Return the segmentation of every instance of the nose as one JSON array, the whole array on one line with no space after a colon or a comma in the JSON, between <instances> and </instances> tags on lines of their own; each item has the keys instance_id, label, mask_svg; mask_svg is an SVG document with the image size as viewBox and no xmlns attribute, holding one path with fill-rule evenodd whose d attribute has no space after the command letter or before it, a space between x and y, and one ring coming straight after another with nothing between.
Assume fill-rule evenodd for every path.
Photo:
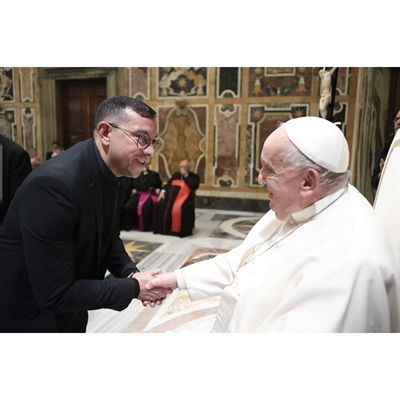
<instances>
[{"instance_id":1,"label":"nose","mask_svg":"<svg viewBox=\"0 0 400 400\"><path fill-rule=\"evenodd\" d=\"M151 144L143 150L143 152L151 157L154 156L155 152L155 151L152 144Z\"/></svg>"},{"instance_id":2,"label":"nose","mask_svg":"<svg viewBox=\"0 0 400 400\"><path fill-rule=\"evenodd\" d=\"M263 185L267 184L266 183L266 180L261 173L261 171L258 175L257 182L258 180L258 184Z\"/></svg>"}]
</instances>

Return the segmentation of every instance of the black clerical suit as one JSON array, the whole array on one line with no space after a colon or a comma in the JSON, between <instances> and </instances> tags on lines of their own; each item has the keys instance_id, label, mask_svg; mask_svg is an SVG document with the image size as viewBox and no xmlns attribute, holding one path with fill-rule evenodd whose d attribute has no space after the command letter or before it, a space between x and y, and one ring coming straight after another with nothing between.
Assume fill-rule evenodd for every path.
<instances>
[{"instance_id":1,"label":"black clerical suit","mask_svg":"<svg viewBox=\"0 0 400 400\"><path fill-rule=\"evenodd\" d=\"M0 157L2 161L1 165L0 176L1 191L0 192L0 224L1 224L12 200L16 192L16 191L23 181L32 170L29 153L22 147L12 140L1 134L0 135Z\"/></svg>"},{"instance_id":2,"label":"black clerical suit","mask_svg":"<svg viewBox=\"0 0 400 400\"><path fill-rule=\"evenodd\" d=\"M137 279L125 279L129 274L138 270L126 252L119 236L118 220L122 199L121 181L113 175L101 158L93 138L76 145L48 161L31 173L21 186L0 228L0 331L12 332L16 331L29 332L37 331L54 332L85 332L88 318L87 310L106 308L123 311L139 293L139 285ZM104 279L107 268L116 279Z\"/></svg>"}]
</instances>

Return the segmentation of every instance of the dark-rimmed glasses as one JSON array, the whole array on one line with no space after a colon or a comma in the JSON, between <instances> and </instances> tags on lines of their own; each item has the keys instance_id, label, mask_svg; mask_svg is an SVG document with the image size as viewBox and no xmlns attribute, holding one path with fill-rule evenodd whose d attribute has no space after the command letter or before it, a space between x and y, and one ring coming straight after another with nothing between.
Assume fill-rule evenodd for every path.
<instances>
[{"instance_id":1,"label":"dark-rimmed glasses","mask_svg":"<svg viewBox=\"0 0 400 400\"><path fill-rule=\"evenodd\" d=\"M129 137L133 140L132 136L136 138L137 138L137 144L138 148L143 150L147 148L151 145L153 146L154 151L156 151L160 148L162 143L159 139L151 139L150 136L145 133L136 134L126 129L120 127L112 123L107 122L110 126L123 132Z\"/></svg>"}]
</instances>

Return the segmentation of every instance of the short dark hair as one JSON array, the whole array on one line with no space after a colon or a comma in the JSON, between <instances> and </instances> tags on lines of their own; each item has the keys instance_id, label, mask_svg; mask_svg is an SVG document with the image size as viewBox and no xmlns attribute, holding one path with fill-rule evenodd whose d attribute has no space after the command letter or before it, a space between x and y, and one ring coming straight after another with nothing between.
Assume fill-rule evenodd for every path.
<instances>
[{"instance_id":1,"label":"short dark hair","mask_svg":"<svg viewBox=\"0 0 400 400\"><path fill-rule=\"evenodd\" d=\"M106 120L111 117L115 117L126 118L126 109L130 108L142 117L147 118L153 119L156 117L156 113L151 107L144 103L140 100L132 97L126 96L114 96L103 101L98 108L96 112L94 123L96 128L100 121Z\"/></svg>"}]
</instances>

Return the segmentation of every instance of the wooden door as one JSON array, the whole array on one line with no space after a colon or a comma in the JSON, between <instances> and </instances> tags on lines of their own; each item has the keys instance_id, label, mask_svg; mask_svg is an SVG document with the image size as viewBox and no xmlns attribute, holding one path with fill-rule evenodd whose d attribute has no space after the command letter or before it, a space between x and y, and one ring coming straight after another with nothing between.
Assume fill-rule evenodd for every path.
<instances>
[{"instance_id":1,"label":"wooden door","mask_svg":"<svg viewBox=\"0 0 400 400\"><path fill-rule=\"evenodd\" d=\"M61 115L62 145L64 149L68 148L79 142L91 137L94 129L94 120L96 111L101 102L107 98L107 86L106 79L90 79L88 80L70 80L60 81L60 109Z\"/></svg>"}]
</instances>

